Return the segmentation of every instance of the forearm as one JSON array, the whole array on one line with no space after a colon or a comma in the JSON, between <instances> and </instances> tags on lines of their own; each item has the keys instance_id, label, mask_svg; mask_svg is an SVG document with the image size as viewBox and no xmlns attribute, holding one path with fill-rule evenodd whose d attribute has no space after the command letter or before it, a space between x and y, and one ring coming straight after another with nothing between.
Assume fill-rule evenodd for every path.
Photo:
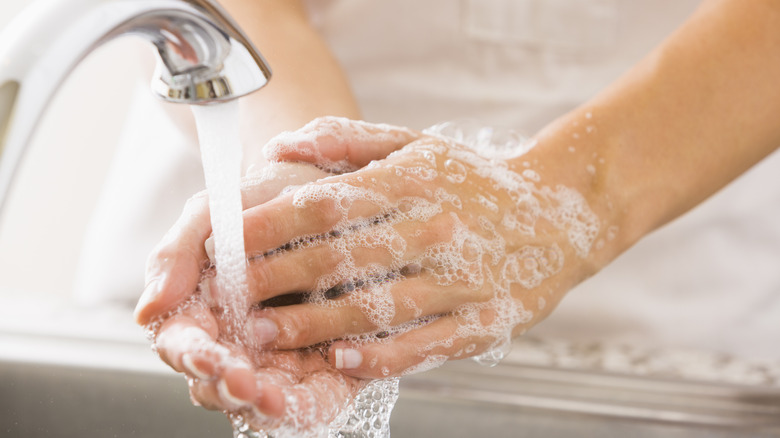
<instances>
[{"instance_id":1,"label":"forearm","mask_svg":"<svg viewBox=\"0 0 780 438\"><path fill-rule=\"evenodd\" d=\"M776 1L715 0L708 2L676 33L611 87L581 107L547 127L538 135L539 146L518 161L537 160L541 173L580 190L602 218L605 226L616 225L619 230L618 238L594 256L596 267L603 265L643 236L701 202L775 149L780 143L780 6Z\"/></svg>"},{"instance_id":2,"label":"forearm","mask_svg":"<svg viewBox=\"0 0 780 438\"><path fill-rule=\"evenodd\" d=\"M244 162L249 164L263 161L260 149L268 139L285 130L295 130L316 117L331 115L360 118L360 113L345 76L338 63L308 20L303 6L296 0L219 0L235 19L267 60L273 70L273 77L267 86L241 100L243 142L247 151Z\"/></svg>"}]
</instances>

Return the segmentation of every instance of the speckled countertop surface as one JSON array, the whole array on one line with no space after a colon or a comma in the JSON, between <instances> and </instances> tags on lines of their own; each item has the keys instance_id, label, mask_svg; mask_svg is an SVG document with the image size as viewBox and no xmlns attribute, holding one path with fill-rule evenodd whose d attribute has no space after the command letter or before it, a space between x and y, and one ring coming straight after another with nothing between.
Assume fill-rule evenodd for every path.
<instances>
[{"instance_id":1,"label":"speckled countertop surface","mask_svg":"<svg viewBox=\"0 0 780 438\"><path fill-rule=\"evenodd\" d=\"M505 360L513 363L569 369L620 373L626 375L631 375L686 379L745 385L770 386L780 388L780 362L747 359L720 352L689 348L663 348L605 342L573 342L561 339L547 339L531 336L519 338L514 344L513 348Z\"/></svg>"}]
</instances>

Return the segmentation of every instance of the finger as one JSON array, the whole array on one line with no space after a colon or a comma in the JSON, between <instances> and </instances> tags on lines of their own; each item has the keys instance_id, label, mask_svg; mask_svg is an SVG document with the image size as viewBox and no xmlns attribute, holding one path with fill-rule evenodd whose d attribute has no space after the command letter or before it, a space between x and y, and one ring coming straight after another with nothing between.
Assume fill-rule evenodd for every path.
<instances>
[{"instance_id":1,"label":"finger","mask_svg":"<svg viewBox=\"0 0 780 438\"><path fill-rule=\"evenodd\" d=\"M275 365L250 371L242 368L227 369L221 379L209 381L195 381L190 385L193 400L207 408L239 413L255 429L277 428L281 426L292 427L299 432L330 423L362 383L333 369L325 363L319 353L292 352L275 352L267 354L266 359Z\"/></svg>"},{"instance_id":2,"label":"finger","mask_svg":"<svg viewBox=\"0 0 780 438\"><path fill-rule=\"evenodd\" d=\"M210 221L208 215L208 201L205 194L199 194L188 200L181 216L148 258L146 272L147 285L138 303L134 313L136 321L142 325L148 324L154 317L159 316L173 309L196 290L203 264L207 258L203 244L211 231Z\"/></svg>"},{"instance_id":3,"label":"finger","mask_svg":"<svg viewBox=\"0 0 780 438\"><path fill-rule=\"evenodd\" d=\"M190 393L193 403L198 404L208 409L218 410L231 409L249 404L256 398L253 374L249 370L246 359L236 351L216 342L218 331L217 322L211 312L201 302L197 302L168 319L163 323L155 340L155 347L161 359L175 370L189 375Z\"/></svg>"},{"instance_id":4,"label":"finger","mask_svg":"<svg viewBox=\"0 0 780 438\"><path fill-rule=\"evenodd\" d=\"M496 337L492 335L483 335L473 332L464 334L460 325L453 315L446 315L426 325L391 338L385 342L377 342L358 345L343 341L333 343L328 352L328 361L345 374L361 378L382 378L420 372L439 366L451 358L464 358L483 352L495 342Z\"/></svg>"},{"instance_id":5,"label":"finger","mask_svg":"<svg viewBox=\"0 0 780 438\"><path fill-rule=\"evenodd\" d=\"M385 332L397 326L425 317L447 313L464 304L485 302L493 296L487 287L476 291L463 282L447 286L440 286L427 275L415 278L405 278L401 280L376 279L376 284L368 284L361 289L354 290L352 285L345 286L350 292L334 301L327 301L327 292L318 302L268 308L256 313L252 327L256 342L269 348L278 349L297 349L317 344L321 342L380 331Z\"/></svg>"},{"instance_id":6,"label":"finger","mask_svg":"<svg viewBox=\"0 0 780 438\"><path fill-rule=\"evenodd\" d=\"M347 232L348 236L343 237L341 242L332 243L334 239L339 239L342 233L332 233L329 238L324 238L318 243L313 241L290 250L279 251L265 256L250 257L248 269L250 276L249 288L254 300L260 301L286 294L304 291L318 291L328 289L345 280L351 280L363 276L365 271L376 271L371 265L394 267L397 262L391 253L394 249L405 248L405 243L394 241L401 238L394 233L377 233L376 228L358 233Z\"/></svg>"},{"instance_id":7,"label":"finger","mask_svg":"<svg viewBox=\"0 0 780 438\"><path fill-rule=\"evenodd\" d=\"M256 302L285 294L303 291L323 291L340 283L375 275L376 266L385 266L390 271L400 269L409 264L409 260L418 260L432 246L451 240L455 222L451 215L438 215L424 222L411 220L382 218L314 236L283 245L275 251L249 257L250 289ZM246 244L254 254L260 253L257 248L276 246L283 239L278 236L288 231L279 230L275 233L263 233L256 229L249 230L262 221L279 221L280 225L291 223L276 217L278 210L260 214L262 219L247 221L247 234L252 233Z\"/></svg>"},{"instance_id":8,"label":"finger","mask_svg":"<svg viewBox=\"0 0 780 438\"><path fill-rule=\"evenodd\" d=\"M354 173L329 177L299 188L294 192L244 211L244 225L245 247L249 255L260 255L293 244L306 243L308 239L321 239L334 229L341 231L347 228L363 225L369 226L390 216L402 217L409 221L425 222L441 210L441 200L428 182L407 176L398 177L399 168L411 167L422 173L430 163L423 154L408 154L395 160L388 160L384 165L367 168ZM403 162L401 167L395 162Z\"/></svg>"},{"instance_id":9,"label":"finger","mask_svg":"<svg viewBox=\"0 0 780 438\"><path fill-rule=\"evenodd\" d=\"M244 211L244 226L245 246L248 256L262 255L286 247L304 245L311 241L317 241L328 237L332 230L346 227L356 222L370 220L391 209L392 205L386 197L369 187L362 187L350 184L351 179L340 177L332 177L298 189L295 193L283 196Z\"/></svg>"},{"instance_id":10,"label":"finger","mask_svg":"<svg viewBox=\"0 0 780 438\"><path fill-rule=\"evenodd\" d=\"M264 257L249 257L248 272L250 279L248 286L253 299L257 302L288 293L314 290L318 277L327 272L333 272L344 259L344 255L326 246L321 245L302 251L290 251L286 253Z\"/></svg>"},{"instance_id":11,"label":"finger","mask_svg":"<svg viewBox=\"0 0 780 438\"><path fill-rule=\"evenodd\" d=\"M372 161L384 158L390 153L420 137L420 133L405 128L382 124L374 124L337 117L324 117L316 119L295 132L285 132L270 140L264 148L264 154L269 161L298 161L311 163L326 169L341 171L363 167Z\"/></svg>"},{"instance_id":12,"label":"finger","mask_svg":"<svg viewBox=\"0 0 780 438\"><path fill-rule=\"evenodd\" d=\"M330 174L307 163L283 162L285 163L272 163L256 170L253 168L247 171L247 175L241 181L242 202L245 209L264 203L277 196L287 188L293 186L297 186L329 176Z\"/></svg>"},{"instance_id":13,"label":"finger","mask_svg":"<svg viewBox=\"0 0 780 438\"><path fill-rule=\"evenodd\" d=\"M259 396L254 372L250 370L249 362L244 355L235 349L214 341L213 335L205 333L188 318L177 315L166 322L164 328L158 337L156 345L161 358L176 370L189 375L190 395L194 403L213 410L234 410L254 405Z\"/></svg>"},{"instance_id":14,"label":"finger","mask_svg":"<svg viewBox=\"0 0 780 438\"><path fill-rule=\"evenodd\" d=\"M248 423L257 429L284 426L292 429L301 434L332 422L340 412L362 383L332 369L321 368L293 384L286 384L279 382L265 382L260 378L261 393L256 402L256 410L241 412Z\"/></svg>"},{"instance_id":15,"label":"finger","mask_svg":"<svg viewBox=\"0 0 780 438\"><path fill-rule=\"evenodd\" d=\"M241 366L226 366L220 373L221 378L213 379L189 379L190 395L193 403L211 410L234 411L240 409L254 406L256 400L259 396L259 390L254 372L248 368Z\"/></svg>"},{"instance_id":16,"label":"finger","mask_svg":"<svg viewBox=\"0 0 780 438\"><path fill-rule=\"evenodd\" d=\"M198 378L190 379L190 390L193 401L209 409L247 413L264 420L263 427L271 426L276 418L283 416L285 408L285 395L282 389L298 382L297 376L305 373L300 365L304 362L301 352L270 352L258 358L260 362L254 363L261 368L250 369L245 363L236 360L217 362L217 377L209 379ZM320 355L319 361L323 362ZM321 364L317 369L322 368Z\"/></svg>"},{"instance_id":17,"label":"finger","mask_svg":"<svg viewBox=\"0 0 780 438\"><path fill-rule=\"evenodd\" d=\"M201 192L188 201L181 216L162 241L151 254L147 262L147 285L135 311L135 320L142 325L146 325L155 317L159 316L175 308L195 291L202 270L208 259L204 245L211 232L211 227L207 197L205 192ZM269 201L287 187L302 184L328 175L312 166L293 163L281 163L273 166L268 166L258 173L251 175L242 182L242 202L245 209Z\"/></svg>"},{"instance_id":18,"label":"finger","mask_svg":"<svg viewBox=\"0 0 780 438\"><path fill-rule=\"evenodd\" d=\"M216 333L210 333L202 327L203 323L192 317L185 315L177 315L164 322L155 341L155 346L160 358L175 370L199 378L210 378L214 376L219 364L229 353L226 349L215 342Z\"/></svg>"}]
</instances>

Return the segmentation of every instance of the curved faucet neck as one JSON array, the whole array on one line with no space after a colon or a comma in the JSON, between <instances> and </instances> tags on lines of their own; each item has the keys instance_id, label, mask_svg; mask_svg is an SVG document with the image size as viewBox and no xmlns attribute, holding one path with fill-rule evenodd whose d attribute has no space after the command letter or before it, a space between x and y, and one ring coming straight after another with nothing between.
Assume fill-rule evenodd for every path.
<instances>
[{"instance_id":1,"label":"curved faucet neck","mask_svg":"<svg viewBox=\"0 0 780 438\"><path fill-rule=\"evenodd\" d=\"M211 0L42 0L28 7L0 36L0 212L27 143L45 108L56 90L77 64L95 48L116 37L129 34L140 36L153 44L159 55L157 71L152 83L152 91L167 101L195 104L205 104L234 99L258 89L266 84L271 74L266 62L245 36L219 6Z\"/></svg>"}]
</instances>

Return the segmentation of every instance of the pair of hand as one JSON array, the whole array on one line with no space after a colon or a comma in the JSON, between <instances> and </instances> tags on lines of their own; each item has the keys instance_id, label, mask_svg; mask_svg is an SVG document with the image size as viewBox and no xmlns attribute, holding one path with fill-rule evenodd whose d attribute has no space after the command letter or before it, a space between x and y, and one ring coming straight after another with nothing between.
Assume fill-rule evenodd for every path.
<instances>
[{"instance_id":1,"label":"pair of hand","mask_svg":"<svg viewBox=\"0 0 780 438\"><path fill-rule=\"evenodd\" d=\"M183 215L149 259L146 289L136 310L137 321L152 328L158 353L171 367L190 376L192 398L207 408L240 412L253 427L309 427L331 421L368 378L398 376L435 367L450 359L478 356L497 360L512 338L543 318L571 286L588 274L581 265L599 234L599 221L582 196L568 187L545 185L527 161L489 158L491 152L471 149L449 139L385 125L377 125L323 117L292 133L286 133L269 142L265 152L275 164L246 179L243 188L245 243L248 258L249 292L255 305L249 315L242 315L246 342L232 343L222 338L224 320L201 284L209 260L204 245L211 231L206 196L197 196L188 202Z\"/></svg>"}]
</instances>

